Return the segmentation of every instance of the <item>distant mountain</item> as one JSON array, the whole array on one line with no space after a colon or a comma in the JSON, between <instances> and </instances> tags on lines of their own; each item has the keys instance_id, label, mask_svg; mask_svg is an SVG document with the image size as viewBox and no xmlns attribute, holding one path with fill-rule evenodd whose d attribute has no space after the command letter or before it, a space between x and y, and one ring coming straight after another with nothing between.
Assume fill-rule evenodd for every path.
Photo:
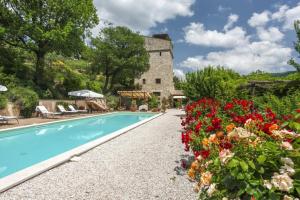
<instances>
[{"instance_id":1,"label":"distant mountain","mask_svg":"<svg viewBox=\"0 0 300 200\"><path fill-rule=\"evenodd\" d=\"M297 71L286 71L288 72L274 73L269 73L274 77L283 77L287 76L291 74L297 73Z\"/></svg>"}]
</instances>

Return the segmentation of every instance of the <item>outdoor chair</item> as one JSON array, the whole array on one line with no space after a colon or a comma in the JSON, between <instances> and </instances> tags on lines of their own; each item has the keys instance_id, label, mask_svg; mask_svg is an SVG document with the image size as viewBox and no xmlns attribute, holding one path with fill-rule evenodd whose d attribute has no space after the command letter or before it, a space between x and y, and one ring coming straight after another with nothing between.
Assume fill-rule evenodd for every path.
<instances>
[{"instance_id":1,"label":"outdoor chair","mask_svg":"<svg viewBox=\"0 0 300 200\"><path fill-rule=\"evenodd\" d=\"M38 111L42 116L43 117L48 118L50 116L60 115L63 113L59 112L49 112L46 108L45 106L37 106L36 109L37 113Z\"/></svg>"},{"instance_id":2,"label":"outdoor chair","mask_svg":"<svg viewBox=\"0 0 300 200\"><path fill-rule=\"evenodd\" d=\"M140 110L138 111L148 111L148 105L147 105L143 104L145 105L140 105L138 109Z\"/></svg>"},{"instance_id":3,"label":"outdoor chair","mask_svg":"<svg viewBox=\"0 0 300 200\"><path fill-rule=\"evenodd\" d=\"M57 105L59 111L63 114L75 114L79 112L75 111L71 111L73 110L69 111L65 110L64 106L60 105Z\"/></svg>"},{"instance_id":4,"label":"outdoor chair","mask_svg":"<svg viewBox=\"0 0 300 200\"><path fill-rule=\"evenodd\" d=\"M15 116L6 116L0 115L0 121L2 122L6 122L7 124L9 120L16 120L18 123L19 124L18 118Z\"/></svg>"},{"instance_id":5,"label":"outdoor chair","mask_svg":"<svg viewBox=\"0 0 300 200\"><path fill-rule=\"evenodd\" d=\"M84 113L89 111L87 110L79 110L75 109L73 105L70 105L68 106L71 111Z\"/></svg>"}]
</instances>

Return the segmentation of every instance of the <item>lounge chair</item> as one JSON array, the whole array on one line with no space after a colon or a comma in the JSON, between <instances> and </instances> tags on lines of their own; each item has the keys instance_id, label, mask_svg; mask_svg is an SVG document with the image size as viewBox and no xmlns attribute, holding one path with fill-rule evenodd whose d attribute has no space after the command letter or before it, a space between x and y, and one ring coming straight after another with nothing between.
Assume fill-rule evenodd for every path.
<instances>
[{"instance_id":1,"label":"lounge chair","mask_svg":"<svg viewBox=\"0 0 300 200\"><path fill-rule=\"evenodd\" d=\"M68 106L71 111L84 113L89 111L87 110L79 110L75 109L73 105L70 105Z\"/></svg>"},{"instance_id":2,"label":"lounge chair","mask_svg":"<svg viewBox=\"0 0 300 200\"><path fill-rule=\"evenodd\" d=\"M41 113L42 117L46 117L47 118L52 115L53 116L57 115L61 115L63 113L59 112L49 112L46 108L45 106L37 106L36 109L37 112Z\"/></svg>"},{"instance_id":3,"label":"lounge chair","mask_svg":"<svg viewBox=\"0 0 300 200\"><path fill-rule=\"evenodd\" d=\"M105 106L98 102L94 101L88 101L86 102L89 108L93 111L107 111L107 108Z\"/></svg>"},{"instance_id":4,"label":"lounge chair","mask_svg":"<svg viewBox=\"0 0 300 200\"><path fill-rule=\"evenodd\" d=\"M139 111L148 111L148 105L144 105L146 104L139 106L138 110L139 108Z\"/></svg>"},{"instance_id":5,"label":"lounge chair","mask_svg":"<svg viewBox=\"0 0 300 200\"><path fill-rule=\"evenodd\" d=\"M57 106L59 110L62 114L74 114L79 112L76 111L69 111L65 110L64 106L60 105L57 105Z\"/></svg>"},{"instance_id":6,"label":"lounge chair","mask_svg":"<svg viewBox=\"0 0 300 200\"><path fill-rule=\"evenodd\" d=\"M2 121L8 123L9 120L16 120L18 123L19 124L18 118L15 116L6 116L0 115L0 121Z\"/></svg>"}]
</instances>

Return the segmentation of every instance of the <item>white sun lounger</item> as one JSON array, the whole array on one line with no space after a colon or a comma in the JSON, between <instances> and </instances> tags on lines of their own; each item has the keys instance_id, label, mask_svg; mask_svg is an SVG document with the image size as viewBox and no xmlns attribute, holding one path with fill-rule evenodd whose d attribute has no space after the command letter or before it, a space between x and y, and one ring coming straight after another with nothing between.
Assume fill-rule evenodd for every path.
<instances>
[{"instance_id":1,"label":"white sun lounger","mask_svg":"<svg viewBox=\"0 0 300 200\"><path fill-rule=\"evenodd\" d=\"M148 105L147 105L143 104L145 105L140 105L138 109L140 110L138 111L148 111Z\"/></svg>"},{"instance_id":2,"label":"white sun lounger","mask_svg":"<svg viewBox=\"0 0 300 200\"><path fill-rule=\"evenodd\" d=\"M56 115L60 115L63 113L59 112L49 112L46 108L45 106L37 106L36 109L36 111L41 113L42 115L42 117L46 117L46 118L51 115L53 116Z\"/></svg>"},{"instance_id":3,"label":"white sun lounger","mask_svg":"<svg viewBox=\"0 0 300 200\"><path fill-rule=\"evenodd\" d=\"M73 110L69 111L65 110L64 106L60 105L57 105L57 106L59 110L62 114L72 114L79 113L76 111L71 111Z\"/></svg>"},{"instance_id":4,"label":"white sun lounger","mask_svg":"<svg viewBox=\"0 0 300 200\"><path fill-rule=\"evenodd\" d=\"M16 120L19 124L18 118L15 116L6 116L0 115L0 121L3 121L8 123L9 120Z\"/></svg>"},{"instance_id":5,"label":"white sun lounger","mask_svg":"<svg viewBox=\"0 0 300 200\"><path fill-rule=\"evenodd\" d=\"M78 112L88 112L88 110L79 110L75 109L73 105L70 105L68 106L71 111Z\"/></svg>"}]
</instances>

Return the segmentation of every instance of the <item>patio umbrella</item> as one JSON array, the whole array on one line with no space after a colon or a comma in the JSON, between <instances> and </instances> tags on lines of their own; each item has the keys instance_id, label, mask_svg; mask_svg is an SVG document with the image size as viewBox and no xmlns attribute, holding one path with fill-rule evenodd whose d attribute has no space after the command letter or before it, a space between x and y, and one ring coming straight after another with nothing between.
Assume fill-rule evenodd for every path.
<instances>
[{"instance_id":1,"label":"patio umbrella","mask_svg":"<svg viewBox=\"0 0 300 200\"><path fill-rule=\"evenodd\" d=\"M69 97L70 96L81 97L96 98L103 98L105 97L101 94L88 90L78 90L80 91L76 91L68 92Z\"/></svg>"},{"instance_id":2,"label":"patio umbrella","mask_svg":"<svg viewBox=\"0 0 300 200\"><path fill-rule=\"evenodd\" d=\"M0 92L7 91L8 90L6 86L0 85Z\"/></svg>"}]
</instances>

